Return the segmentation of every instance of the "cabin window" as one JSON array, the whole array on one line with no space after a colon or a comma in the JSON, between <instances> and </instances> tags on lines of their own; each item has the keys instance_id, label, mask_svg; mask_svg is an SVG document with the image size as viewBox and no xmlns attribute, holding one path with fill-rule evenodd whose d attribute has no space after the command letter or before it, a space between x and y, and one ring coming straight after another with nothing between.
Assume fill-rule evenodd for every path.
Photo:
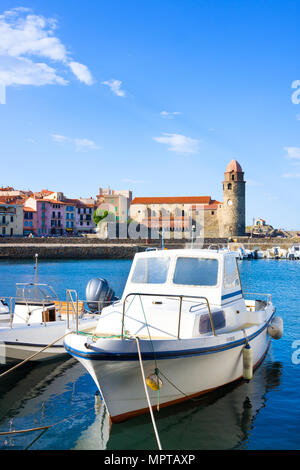
<instances>
[{"instance_id":1,"label":"cabin window","mask_svg":"<svg viewBox=\"0 0 300 470\"><path fill-rule=\"evenodd\" d=\"M170 261L170 257L147 257L143 258L138 258L132 277L131 282L136 283L142 283L161 284L166 282Z\"/></svg>"},{"instance_id":2,"label":"cabin window","mask_svg":"<svg viewBox=\"0 0 300 470\"><path fill-rule=\"evenodd\" d=\"M195 258L189 257L181 257L177 259L173 281L176 284L190 285L209 286L213 286L217 285L218 275L218 260L216 259Z\"/></svg>"},{"instance_id":3,"label":"cabin window","mask_svg":"<svg viewBox=\"0 0 300 470\"><path fill-rule=\"evenodd\" d=\"M199 332L200 334L211 333L212 329L211 322L209 314L203 314L200 316L199 327ZM212 318L214 329L217 330L225 327L226 323L224 311L219 311L215 312L212 312Z\"/></svg>"},{"instance_id":4,"label":"cabin window","mask_svg":"<svg viewBox=\"0 0 300 470\"><path fill-rule=\"evenodd\" d=\"M229 256L225 258L224 279L224 288L227 289L232 289L236 287L240 287L240 283L239 278L238 269L235 257L231 256Z\"/></svg>"}]
</instances>

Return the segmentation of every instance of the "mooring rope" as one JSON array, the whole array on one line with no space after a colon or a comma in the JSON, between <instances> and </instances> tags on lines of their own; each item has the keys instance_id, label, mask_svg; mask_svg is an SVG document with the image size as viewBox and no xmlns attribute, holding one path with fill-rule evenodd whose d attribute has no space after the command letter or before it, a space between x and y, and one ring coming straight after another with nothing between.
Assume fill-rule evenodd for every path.
<instances>
[{"instance_id":1,"label":"mooring rope","mask_svg":"<svg viewBox=\"0 0 300 470\"><path fill-rule=\"evenodd\" d=\"M0 432L0 436L8 435L12 435L30 432L41 430L46 430L50 428L58 425L66 421L75 417L80 414L82 414L82 411L81 411L77 413L76 414L63 419L55 423L49 425L41 426L33 428L25 429L21 430L17 430L2 432ZM94 407L87 410L85 411L89 411L93 409Z\"/></svg>"},{"instance_id":2,"label":"mooring rope","mask_svg":"<svg viewBox=\"0 0 300 470\"><path fill-rule=\"evenodd\" d=\"M142 359L139 342L139 338L135 336L136 341L139 358L140 365L142 376L145 392L151 417L154 430L159 450L163 450L162 449L157 429L150 400L147 388Z\"/></svg>"},{"instance_id":3,"label":"mooring rope","mask_svg":"<svg viewBox=\"0 0 300 470\"><path fill-rule=\"evenodd\" d=\"M41 349L21 362L12 367L8 370L0 374L0 378L19 367L25 363L29 361L47 349L52 346L63 338L71 333L71 331L69 331L62 336L58 338L54 341Z\"/></svg>"}]
</instances>

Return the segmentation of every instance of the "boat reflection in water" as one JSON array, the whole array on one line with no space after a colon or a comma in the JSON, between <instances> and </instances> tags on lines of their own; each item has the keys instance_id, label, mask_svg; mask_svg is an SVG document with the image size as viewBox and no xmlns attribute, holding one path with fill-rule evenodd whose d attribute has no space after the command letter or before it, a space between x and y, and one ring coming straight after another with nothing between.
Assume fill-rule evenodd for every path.
<instances>
[{"instance_id":1,"label":"boat reflection in water","mask_svg":"<svg viewBox=\"0 0 300 470\"><path fill-rule=\"evenodd\" d=\"M0 434L9 431L35 429L34 431L17 434L5 434L0 436L0 449L25 449L29 448L42 449L68 449L74 444L74 437L65 434L71 432L74 425L84 422L86 427L95 419L94 400L90 389L87 391L90 380L85 384L85 378L89 376L83 372L82 368L73 358L66 360L57 359L40 363L28 363L0 379ZM2 367L1 372L7 368ZM49 429L43 429L50 425Z\"/></svg>"},{"instance_id":2,"label":"boat reflection in water","mask_svg":"<svg viewBox=\"0 0 300 470\"><path fill-rule=\"evenodd\" d=\"M94 398L91 392L95 388L89 376L73 358L67 361L57 361L50 363L27 365L4 377L0 383L0 431L32 428L62 422L53 428L16 435L0 436L0 449L52 449L100 450L157 449L150 414L142 415L122 423L110 425L108 412L99 395ZM163 448L171 450L176 449L224 449L245 448L257 415L266 403L268 392L279 387L282 367L281 363L268 360L269 352L264 362L255 372L252 380L248 384L244 380L223 387L207 395L193 401L188 401L154 413L158 430Z\"/></svg>"},{"instance_id":3,"label":"boat reflection in water","mask_svg":"<svg viewBox=\"0 0 300 470\"><path fill-rule=\"evenodd\" d=\"M279 387L282 367L281 363L268 361L268 356L264 362L256 371L252 380L248 383L242 381L225 386L205 396L199 397L198 401L186 402L170 408L161 409L159 413L155 412L156 423L163 449L174 450L186 449L211 450L247 449L247 441L255 424L255 420L260 410L265 407L268 392ZM107 449L156 449L156 444L150 417L143 415L116 425L112 425Z\"/></svg>"}]
</instances>

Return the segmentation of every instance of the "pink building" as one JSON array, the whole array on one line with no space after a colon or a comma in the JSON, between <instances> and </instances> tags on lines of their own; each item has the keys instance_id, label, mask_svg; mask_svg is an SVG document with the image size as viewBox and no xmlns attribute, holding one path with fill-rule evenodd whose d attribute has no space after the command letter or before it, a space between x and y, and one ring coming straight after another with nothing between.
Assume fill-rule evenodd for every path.
<instances>
[{"instance_id":1,"label":"pink building","mask_svg":"<svg viewBox=\"0 0 300 470\"><path fill-rule=\"evenodd\" d=\"M34 197L29 197L24 204L24 208L28 207L32 209L36 212L36 224L34 234L37 236L63 235L65 231L65 203L61 201L42 199L38 199Z\"/></svg>"}]
</instances>

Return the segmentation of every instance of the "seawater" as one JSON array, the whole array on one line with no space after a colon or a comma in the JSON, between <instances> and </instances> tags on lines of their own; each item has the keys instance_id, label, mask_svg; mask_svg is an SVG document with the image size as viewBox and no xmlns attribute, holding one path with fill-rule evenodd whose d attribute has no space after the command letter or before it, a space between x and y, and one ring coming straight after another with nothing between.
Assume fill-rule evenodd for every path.
<instances>
[{"instance_id":1,"label":"seawater","mask_svg":"<svg viewBox=\"0 0 300 470\"><path fill-rule=\"evenodd\" d=\"M299 399L300 381L300 342L299 316L300 312L300 261L276 260L246 260L238 262L244 292L271 293L277 312L284 320L284 336L279 340L272 340L270 349L263 363L256 371L252 380L248 384L242 381L222 388L196 401L191 401L155 412L155 418L163 449L174 450L218 450L222 449L273 450L292 450L300 448L300 403ZM127 450L131 449L158 450L150 417L146 415L109 427L107 412L102 404L95 407L96 386L90 376L80 364L72 358L65 359L44 364L27 363L0 379L0 433L12 430L23 430L51 425L50 428L12 435L0 436L0 449L64 450L75 449L88 449ZM104 277L119 297L122 293L131 265L131 260L47 260L38 262L38 282L50 284L62 300L66 297L66 289L77 289L80 298L84 300L86 284L93 277ZM8 261L0 260L0 296L15 296L16 282L35 282L34 261Z\"/></svg>"}]
</instances>

